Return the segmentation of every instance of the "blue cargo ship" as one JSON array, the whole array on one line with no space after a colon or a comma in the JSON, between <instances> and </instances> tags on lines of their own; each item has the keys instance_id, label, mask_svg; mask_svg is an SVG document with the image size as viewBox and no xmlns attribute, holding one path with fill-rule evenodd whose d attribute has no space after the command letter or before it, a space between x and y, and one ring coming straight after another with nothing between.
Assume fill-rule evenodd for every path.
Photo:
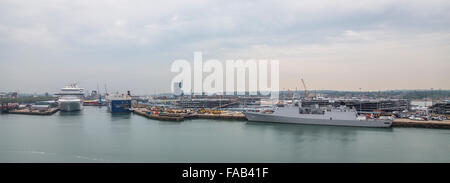
<instances>
[{"instance_id":1,"label":"blue cargo ship","mask_svg":"<svg viewBox=\"0 0 450 183\"><path fill-rule=\"evenodd\" d=\"M129 113L132 105L131 104L131 97L129 93L127 94L129 95L123 95L125 94L120 95L116 95L114 96L108 97L108 111L112 113Z\"/></svg>"}]
</instances>

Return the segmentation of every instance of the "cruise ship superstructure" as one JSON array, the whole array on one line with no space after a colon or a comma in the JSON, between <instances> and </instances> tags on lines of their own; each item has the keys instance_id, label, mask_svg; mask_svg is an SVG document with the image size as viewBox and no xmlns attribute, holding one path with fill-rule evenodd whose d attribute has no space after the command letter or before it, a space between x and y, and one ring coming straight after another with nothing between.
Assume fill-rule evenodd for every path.
<instances>
[{"instance_id":1,"label":"cruise ship superstructure","mask_svg":"<svg viewBox=\"0 0 450 183\"><path fill-rule=\"evenodd\" d=\"M84 88L80 88L75 84L71 84L61 89L61 93L59 93L55 94L61 96L58 100L59 107L61 111L68 111L66 112L75 111L79 111L83 109Z\"/></svg>"}]
</instances>

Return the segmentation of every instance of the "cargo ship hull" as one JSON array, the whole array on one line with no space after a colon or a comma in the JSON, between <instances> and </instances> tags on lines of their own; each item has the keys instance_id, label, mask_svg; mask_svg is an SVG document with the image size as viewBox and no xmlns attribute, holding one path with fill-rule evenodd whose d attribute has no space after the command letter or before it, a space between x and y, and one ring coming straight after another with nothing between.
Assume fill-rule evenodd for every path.
<instances>
[{"instance_id":1,"label":"cargo ship hull","mask_svg":"<svg viewBox=\"0 0 450 183\"><path fill-rule=\"evenodd\" d=\"M269 114L250 112L244 112L244 114L249 121L267 122L280 123L302 124L309 125L320 125L341 126L364 127L373 127L386 128L391 127L393 121L385 120L344 120L322 119L312 119L297 117L288 116L284 116Z\"/></svg>"},{"instance_id":2,"label":"cargo ship hull","mask_svg":"<svg viewBox=\"0 0 450 183\"><path fill-rule=\"evenodd\" d=\"M131 100L110 100L108 103L108 111L112 113L129 113L131 108Z\"/></svg>"}]
</instances>

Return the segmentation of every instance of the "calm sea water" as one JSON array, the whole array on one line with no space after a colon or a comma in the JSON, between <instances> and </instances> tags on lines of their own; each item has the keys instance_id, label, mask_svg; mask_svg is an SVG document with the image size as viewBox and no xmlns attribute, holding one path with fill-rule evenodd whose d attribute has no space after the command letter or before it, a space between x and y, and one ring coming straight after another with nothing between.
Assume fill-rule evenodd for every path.
<instances>
[{"instance_id":1,"label":"calm sea water","mask_svg":"<svg viewBox=\"0 0 450 183\"><path fill-rule=\"evenodd\" d=\"M35 116L6 114L0 115L0 162L194 162L352 162L450 162L450 130L407 128L376 129L368 128L338 127L261 123L237 121L199 120L189 120L182 122L164 122L152 120L133 114L127 115L113 115L106 112L106 108L92 107L86 107L82 112L72 113L65 113L59 112L51 116Z\"/></svg>"}]
</instances>

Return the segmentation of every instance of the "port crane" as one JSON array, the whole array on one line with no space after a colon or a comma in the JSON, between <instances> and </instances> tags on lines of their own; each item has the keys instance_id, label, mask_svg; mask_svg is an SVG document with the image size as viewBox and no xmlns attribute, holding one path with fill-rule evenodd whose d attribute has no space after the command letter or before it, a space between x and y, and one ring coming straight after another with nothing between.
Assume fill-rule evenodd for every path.
<instances>
[{"instance_id":1,"label":"port crane","mask_svg":"<svg viewBox=\"0 0 450 183\"><path fill-rule=\"evenodd\" d=\"M306 100L309 100L310 99L308 90L307 89L306 85L302 77L301 80L301 81L303 85L305 90L305 94Z\"/></svg>"},{"instance_id":2,"label":"port crane","mask_svg":"<svg viewBox=\"0 0 450 183\"><path fill-rule=\"evenodd\" d=\"M104 86L106 94L107 97L108 95L106 83Z\"/></svg>"},{"instance_id":3,"label":"port crane","mask_svg":"<svg viewBox=\"0 0 450 183\"><path fill-rule=\"evenodd\" d=\"M99 84L97 82L97 86L98 100L98 104L102 104L102 100L101 93L99 88Z\"/></svg>"}]
</instances>

